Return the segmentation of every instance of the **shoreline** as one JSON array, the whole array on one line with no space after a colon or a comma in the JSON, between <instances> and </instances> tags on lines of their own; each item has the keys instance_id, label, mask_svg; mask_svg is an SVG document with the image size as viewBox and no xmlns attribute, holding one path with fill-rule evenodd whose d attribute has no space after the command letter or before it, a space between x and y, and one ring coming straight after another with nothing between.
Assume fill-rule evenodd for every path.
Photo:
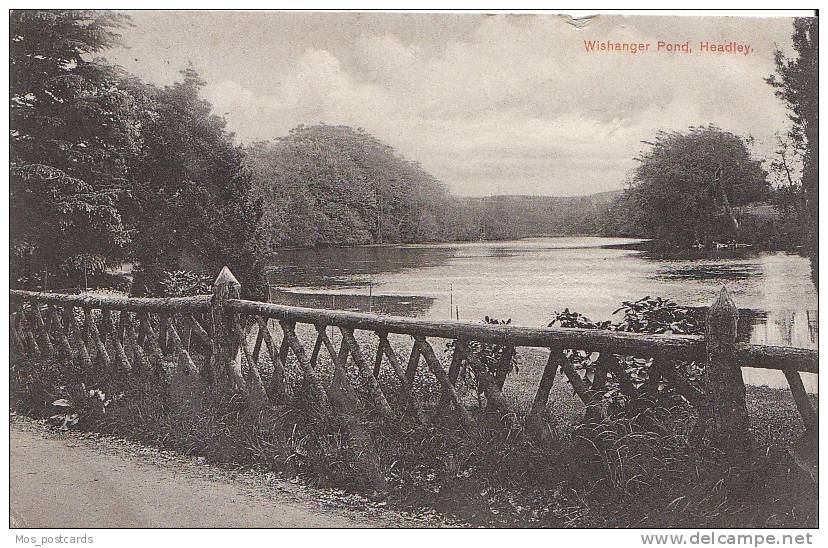
<instances>
[{"instance_id":1,"label":"shoreline","mask_svg":"<svg viewBox=\"0 0 828 548\"><path fill-rule=\"evenodd\" d=\"M321 252L332 250L420 247L489 243L519 242L528 240L539 239L588 238L635 240L631 242L613 243L602 244L594 247L602 249L621 249L647 252L670 257L686 257L691 258L699 256L712 257L723 256L746 255L762 252L784 252L799 255L802 249L796 248L774 247L759 245L737 248L711 248L677 247L669 245L665 241L641 236L624 236L593 234L541 234L515 238L468 240L441 240L417 242L377 243L355 245L328 245L309 247L282 247L268 251L266 255L273 256L283 252L296 252L300 251ZM594 246L583 246L589 248Z\"/></svg>"}]
</instances>

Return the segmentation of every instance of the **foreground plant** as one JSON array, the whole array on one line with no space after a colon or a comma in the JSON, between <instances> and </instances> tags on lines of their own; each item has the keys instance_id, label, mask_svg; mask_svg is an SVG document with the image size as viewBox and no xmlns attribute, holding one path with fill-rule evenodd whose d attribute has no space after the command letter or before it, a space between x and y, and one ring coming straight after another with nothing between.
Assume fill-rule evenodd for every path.
<instances>
[{"instance_id":1,"label":"foreground plant","mask_svg":"<svg viewBox=\"0 0 828 548\"><path fill-rule=\"evenodd\" d=\"M701 397L702 389L699 384L703 370L703 364L693 361L668 360L664 361L627 355L603 356L599 353L574 350L566 350L565 357L575 369L582 372L584 381L600 400L600 404L609 413L616 414L624 412L634 414L648 408L663 407L669 408L681 404L696 404ZM596 322L568 308L555 314L549 325L571 328L612 330L617 331L659 334L684 334L695 335L704 333L704 317L702 309L683 307L668 299L647 296L635 301L625 301L613 314L623 313L622 321L615 323L609 320Z\"/></svg>"}]
</instances>

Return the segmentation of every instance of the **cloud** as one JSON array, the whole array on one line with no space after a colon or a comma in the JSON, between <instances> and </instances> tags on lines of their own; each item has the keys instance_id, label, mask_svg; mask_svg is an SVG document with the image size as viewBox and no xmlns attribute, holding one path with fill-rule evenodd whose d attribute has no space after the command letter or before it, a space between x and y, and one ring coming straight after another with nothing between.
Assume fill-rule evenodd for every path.
<instances>
[{"instance_id":1,"label":"cloud","mask_svg":"<svg viewBox=\"0 0 828 548\"><path fill-rule=\"evenodd\" d=\"M298 14L282 15L269 24L266 15L235 26L248 26L258 42L246 43L243 33L235 37L237 53L222 51L221 63L209 62L209 51L200 54L204 60L198 68L210 83L204 93L243 141L275 138L301 123L341 123L364 128L422 165L461 194L519 193L576 194L620 188L643 141L661 129L673 130L713 122L733 132L754 134L761 154L770 154L774 132L786 131L785 108L762 79L773 71L774 46L788 44L792 21L771 19L634 17L597 17L580 29L555 16L466 16L478 22L453 34L456 18L435 26L434 19L376 14L352 19L354 14L339 14L342 30L327 25L322 34L318 20ZM659 40L689 42L694 49L700 40L730 40L751 44L755 51L749 56L648 53L586 53L584 39L655 43ZM279 34L281 48L267 47L265 28ZM239 68L254 62L242 54L256 57L255 70Z\"/></svg>"}]
</instances>

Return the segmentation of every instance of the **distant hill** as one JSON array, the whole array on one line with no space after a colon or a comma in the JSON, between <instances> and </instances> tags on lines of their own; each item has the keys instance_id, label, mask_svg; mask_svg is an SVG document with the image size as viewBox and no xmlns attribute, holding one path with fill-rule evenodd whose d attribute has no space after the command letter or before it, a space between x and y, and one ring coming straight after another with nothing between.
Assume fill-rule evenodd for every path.
<instances>
[{"instance_id":1,"label":"distant hill","mask_svg":"<svg viewBox=\"0 0 828 548\"><path fill-rule=\"evenodd\" d=\"M616 190L581 196L564 196L503 195L482 197L457 197L458 201L469 210L469 216L475 218L481 230L480 238L489 239L502 239L548 235L597 234L601 228L598 223L601 212L606 210L624 191Z\"/></svg>"}]
</instances>

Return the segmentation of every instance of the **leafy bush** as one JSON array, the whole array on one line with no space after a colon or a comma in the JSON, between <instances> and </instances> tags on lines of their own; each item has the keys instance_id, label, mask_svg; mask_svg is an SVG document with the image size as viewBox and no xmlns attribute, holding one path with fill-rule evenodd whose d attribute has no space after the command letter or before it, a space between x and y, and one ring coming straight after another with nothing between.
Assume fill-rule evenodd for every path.
<instances>
[{"instance_id":1,"label":"leafy bush","mask_svg":"<svg viewBox=\"0 0 828 548\"><path fill-rule=\"evenodd\" d=\"M624 301L621 307L612 314L623 312L624 316L621 322L616 326L616 330L620 331L644 333L699 334L704 334L704 318L699 308L682 307L668 299L647 296L636 301Z\"/></svg>"},{"instance_id":2,"label":"leafy bush","mask_svg":"<svg viewBox=\"0 0 828 548\"><path fill-rule=\"evenodd\" d=\"M212 279L208 276L196 272L185 270L177 270L173 271L165 270L153 265L137 267L133 272L132 295L137 296L166 297L178 297L210 294L212 290Z\"/></svg>"},{"instance_id":3,"label":"leafy bush","mask_svg":"<svg viewBox=\"0 0 828 548\"><path fill-rule=\"evenodd\" d=\"M483 370L492 377L496 377L500 368L504 366L505 353L509 350L508 346L499 344L476 341L469 341L467 345L468 351L476 357L483 366ZM482 393L476 371L467 362L465 358L461 362L461 370L465 373L462 380L464 384L473 388L478 394ZM489 325L507 325L511 324L511 319L501 320L485 316L484 322ZM510 365L515 371L519 371L520 362L516 353L512 353ZM453 356L456 346L456 341L452 340L446 344L447 353Z\"/></svg>"},{"instance_id":4,"label":"leafy bush","mask_svg":"<svg viewBox=\"0 0 828 548\"><path fill-rule=\"evenodd\" d=\"M596 374L602 361L600 353L568 350L565 355L576 371L583 371L584 380L601 398L609 411L613 413L626 412L658 407L671 407L680 403L691 403L701 392L697 385L701 377L703 364L690 361L671 360L657 364L661 369L655 376L654 359L613 354L611 358L617 360L622 375L631 382L626 390L616 373L607 377L603 386L596 381ZM623 319L617 323L610 321L595 322L584 316L568 309L556 314L549 326L559 325L560 327L660 334L704 334L704 320L702 309L683 307L667 299L647 296L636 301L625 301L613 314L623 313Z\"/></svg>"},{"instance_id":5,"label":"leafy bush","mask_svg":"<svg viewBox=\"0 0 828 548\"><path fill-rule=\"evenodd\" d=\"M67 430L69 426L85 425L86 421L93 420L106 413L107 408L115 401L119 400L123 397L123 393L111 397L99 388L87 389L85 384L81 382L80 386L66 387L60 387L68 392L71 398L58 398L50 404L55 410L55 414L49 417L49 421L58 426L62 430Z\"/></svg>"},{"instance_id":6,"label":"leafy bush","mask_svg":"<svg viewBox=\"0 0 828 548\"><path fill-rule=\"evenodd\" d=\"M185 270L166 271L160 282L160 284L163 289L163 297L180 297L210 294L212 291L212 279L208 276Z\"/></svg>"}]
</instances>

